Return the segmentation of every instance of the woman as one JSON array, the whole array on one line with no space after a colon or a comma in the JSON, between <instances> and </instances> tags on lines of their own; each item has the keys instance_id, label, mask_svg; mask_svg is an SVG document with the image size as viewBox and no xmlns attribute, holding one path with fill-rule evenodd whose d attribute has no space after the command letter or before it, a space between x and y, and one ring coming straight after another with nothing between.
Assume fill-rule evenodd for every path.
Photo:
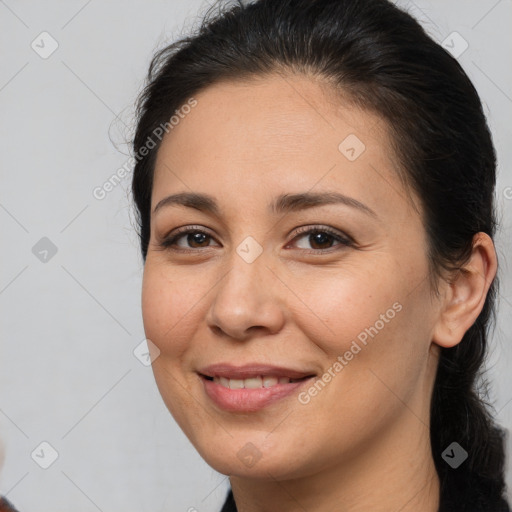
<instances>
[{"instance_id":1,"label":"woman","mask_svg":"<svg viewBox=\"0 0 512 512\"><path fill-rule=\"evenodd\" d=\"M144 263L142 310L157 385L170 412L206 462L230 478L231 489L222 511L410 511L509 511L504 495L504 438L479 395L477 377L486 356L488 323L495 308L497 259L493 241L496 225L494 210L495 152L477 92L456 60L427 36L417 21L386 0L262 0L206 16L199 32L160 51L151 64L146 87L138 102L138 122L133 146L137 160L132 185Z\"/></svg>"}]
</instances>

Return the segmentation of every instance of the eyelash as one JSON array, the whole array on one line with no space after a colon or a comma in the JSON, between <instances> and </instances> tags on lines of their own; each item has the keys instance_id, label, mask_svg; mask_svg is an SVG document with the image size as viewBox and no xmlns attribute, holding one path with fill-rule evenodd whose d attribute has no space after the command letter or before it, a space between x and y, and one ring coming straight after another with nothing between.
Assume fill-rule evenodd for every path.
<instances>
[{"instance_id":1,"label":"eyelash","mask_svg":"<svg viewBox=\"0 0 512 512\"><path fill-rule=\"evenodd\" d=\"M209 248L210 246L203 248L191 248L187 249L172 247L179 239L188 234L193 233L201 233L213 239L212 235L198 227L191 226L189 227L179 228L172 236L165 239L159 244L163 249L184 253L192 253L202 249ZM307 226L297 230L292 241L301 236L322 233L326 233L329 235L343 247L351 247L355 245L353 239L347 235L342 235L337 231L325 226ZM337 249L331 247L327 249L301 249L307 254L322 254L332 252Z\"/></svg>"}]
</instances>

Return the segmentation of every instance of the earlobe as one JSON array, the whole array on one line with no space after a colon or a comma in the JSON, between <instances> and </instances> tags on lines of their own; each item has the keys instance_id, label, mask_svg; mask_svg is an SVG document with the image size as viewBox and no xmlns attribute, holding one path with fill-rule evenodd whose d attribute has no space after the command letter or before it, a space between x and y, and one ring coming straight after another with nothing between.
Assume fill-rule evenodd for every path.
<instances>
[{"instance_id":1,"label":"earlobe","mask_svg":"<svg viewBox=\"0 0 512 512\"><path fill-rule=\"evenodd\" d=\"M473 247L470 259L462 268L458 270L454 278L449 282L444 283L446 292L443 297L439 316L433 332L433 342L443 347L449 348L458 344L462 339L464 335L477 319L484 305L488 291L495 277L497 269L497 260L493 241L487 234L480 232L473 236Z\"/></svg>"}]
</instances>

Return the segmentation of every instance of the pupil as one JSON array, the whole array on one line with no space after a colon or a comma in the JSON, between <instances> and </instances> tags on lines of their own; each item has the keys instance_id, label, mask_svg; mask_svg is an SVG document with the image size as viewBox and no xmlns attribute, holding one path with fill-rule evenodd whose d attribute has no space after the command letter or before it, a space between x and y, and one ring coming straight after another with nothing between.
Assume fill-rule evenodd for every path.
<instances>
[{"instance_id":1,"label":"pupil","mask_svg":"<svg viewBox=\"0 0 512 512\"><path fill-rule=\"evenodd\" d=\"M206 235L202 233L193 233L188 235L188 240L191 245L195 243L200 244L206 240L207 235Z\"/></svg>"},{"instance_id":2,"label":"pupil","mask_svg":"<svg viewBox=\"0 0 512 512\"><path fill-rule=\"evenodd\" d=\"M313 237L314 244L324 245L325 244L329 244L330 235L326 233L316 233L311 235L311 237Z\"/></svg>"}]
</instances>

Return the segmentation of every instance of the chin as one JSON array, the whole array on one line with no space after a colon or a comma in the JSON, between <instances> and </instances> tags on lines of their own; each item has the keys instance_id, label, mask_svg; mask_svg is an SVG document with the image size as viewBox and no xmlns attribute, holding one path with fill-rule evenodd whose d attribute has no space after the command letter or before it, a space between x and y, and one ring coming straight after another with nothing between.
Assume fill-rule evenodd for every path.
<instances>
[{"instance_id":1,"label":"chin","mask_svg":"<svg viewBox=\"0 0 512 512\"><path fill-rule=\"evenodd\" d=\"M231 438L226 446L214 441L209 442L204 449L197 444L195 448L208 465L221 474L244 478L284 480L305 476L307 472L306 468L311 468L311 464L306 461L297 458L296 444L292 442L289 446L281 442L274 444L267 443L253 444L250 440L252 436L244 436L244 438ZM212 446L215 442L217 448L212 452Z\"/></svg>"}]
</instances>

